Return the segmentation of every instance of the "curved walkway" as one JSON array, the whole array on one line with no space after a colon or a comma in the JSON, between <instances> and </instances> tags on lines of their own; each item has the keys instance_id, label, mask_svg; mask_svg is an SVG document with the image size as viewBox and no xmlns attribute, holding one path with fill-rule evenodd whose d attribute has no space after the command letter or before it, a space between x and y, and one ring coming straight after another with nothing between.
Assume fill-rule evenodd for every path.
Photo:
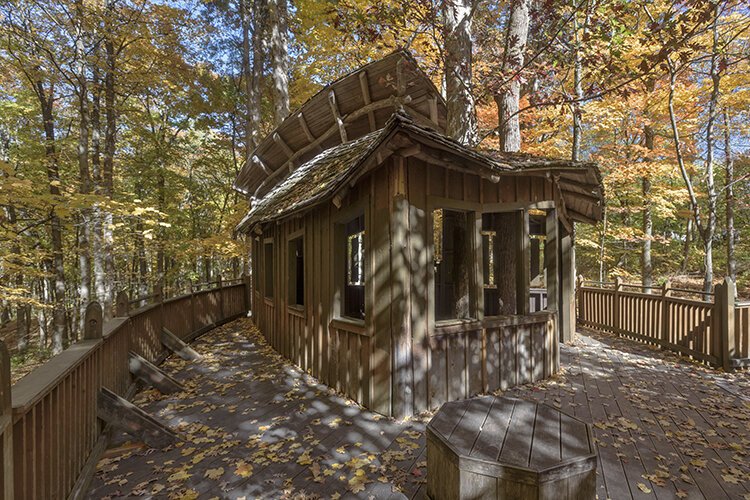
<instances>
[{"instance_id":1,"label":"curved walkway","mask_svg":"<svg viewBox=\"0 0 750 500\"><path fill-rule=\"evenodd\" d=\"M166 450L149 450L127 441L127 436L114 436L112 447L100 462L90 498L137 496L168 498L385 498L422 497L425 479L424 426L428 417L396 421L372 413L339 396L289 364L267 346L250 321L242 319L220 327L197 341L193 347L206 357L196 364L170 358L162 367L186 385L186 391L164 397L152 389L139 394L135 402L178 429L185 441ZM592 423L599 448L598 498L736 498L750 500L750 374L724 375L663 352L604 335L586 333L574 345L561 348L563 373L554 379L509 391L515 396L544 401Z\"/></svg>"}]
</instances>

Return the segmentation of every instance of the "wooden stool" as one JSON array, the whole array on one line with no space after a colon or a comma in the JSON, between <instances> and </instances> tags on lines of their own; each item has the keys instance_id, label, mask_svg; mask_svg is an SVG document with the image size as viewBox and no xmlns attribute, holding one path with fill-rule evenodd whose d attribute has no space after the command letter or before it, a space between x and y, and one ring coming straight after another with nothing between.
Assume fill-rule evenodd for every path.
<instances>
[{"instance_id":1,"label":"wooden stool","mask_svg":"<svg viewBox=\"0 0 750 500\"><path fill-rule=\"evenodd\" d=\"M513 398L489 396L444 404L427 426L427 495L434 500L489 498L498 499L594 499L596 491L596 450L590 425L546 405Z\"/></svg>"}]
</instances>

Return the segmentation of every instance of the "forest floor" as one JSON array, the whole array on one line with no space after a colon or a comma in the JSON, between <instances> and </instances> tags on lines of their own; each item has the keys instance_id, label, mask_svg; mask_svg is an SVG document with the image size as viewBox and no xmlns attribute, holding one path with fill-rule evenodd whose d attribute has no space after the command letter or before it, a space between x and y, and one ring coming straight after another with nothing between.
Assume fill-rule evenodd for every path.
<instances>
[{"instance_id":1,"label":"forest floor","mask_svg":"<svg viewBox=\"0 0 750 500\"><path fill-rule=\"evenodd\" d=\"M170 358L163 365L166 371L185 384L185 392L164 396L153 390L141 391L134 401L178 430L185 441L163 450L149 450L121 435L115 436L98 467L89 497L152 496L162 498L421 498L426 488L425 426L431 415L398 421L374 414L339 396L283 359L266 344L250 320L241 319L220 327L198 340L193 347L206 357L198 364ZM599 452L597 480L598 498L730 498L750 500L750 373L724 374L668 353L607 335L583 332L572 345L561 347L562 372L552 379L506 391L510 395L545 402L593 424Z\"/></svg>"}]
</instances>

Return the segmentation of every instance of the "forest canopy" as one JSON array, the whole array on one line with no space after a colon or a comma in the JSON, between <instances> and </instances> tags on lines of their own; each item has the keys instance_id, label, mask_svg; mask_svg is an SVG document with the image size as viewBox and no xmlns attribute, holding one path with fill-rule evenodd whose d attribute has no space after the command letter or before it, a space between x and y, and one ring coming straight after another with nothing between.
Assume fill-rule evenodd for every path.
<instances>
[{"instance_id":1,"label":"forest canopy","mask_svg":"<svg viewBox=\"0 0 750 500\"><path fill-rule=\"evenodd\" d=\"M400 0L178 0L2 0L0 10L0 325L16 332L19 351L31 341L56 353L77 337L87 301L98 299L109 313L116 291L127 290L133 298L161 285L167 294L178 294L188 283L240 277L247 269L248 245L232 231L248 209L248 200L231 188L234 179L260 139L323 85L368 62L401 48L408 49L447 99L450 135L479 148L500 149L599 162L607 196L604 222L595 226L579 225L576 236L578 273L603 282L618 277L652 286L669 277L702 289L726 275L748 285L748 129L750 105L750 10L739 0L584 0Z\"/></svg>"}]
</instances>

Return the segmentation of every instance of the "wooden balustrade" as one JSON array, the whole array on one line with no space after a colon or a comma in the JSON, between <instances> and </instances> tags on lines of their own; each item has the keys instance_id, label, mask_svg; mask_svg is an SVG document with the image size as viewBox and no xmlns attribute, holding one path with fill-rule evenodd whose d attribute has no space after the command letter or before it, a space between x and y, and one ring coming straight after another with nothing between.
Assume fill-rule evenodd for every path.
<instances>
[{"instance_id":1,"label":"wooden balustrade","mask_svg":"<svg viewBox=\"0 0 750 500\"><path fill-rule=\"evenodd\" d=\"M249 280L240 281L230 285L218 281L218 287L195 292L165 300L158 288L151 297L158 301L129 312L127 294L118 294L116 317L104 324L100 305L91 303L86 312L84 338L60 354L52 358L11 387L9 358L4 344L0 342L0 453L0 491L2 498L32 499L77 498L84 496L95 465L106 446L106 438L101 421L97 417L97 396L103 387L124 398L134 395L135 385L129 370L128 354L131 350L151 362L160 362L168 355L160 341L161 330L165 327L186 342L220 324L245 314L249 309Z\"/></svg>"},{"instance_id":2,"label":"wooden balustrade","mask_svg":"<svg viewBox=\"0 0 750 500\"><path fill-rule=\"evenodd\" d=\"M577 292L577 320L579 325L602 331L611 332L623 337L650 344L659 346L727 370L750 365L750 303L735 305L736 290L734 283L728 279L716 286L715 292L708 294L672 287L670 282L648 288L639 285L625 284L619 278L613 283L588 282L579 277ZM690 294L713 297L713 301L690 299L683 296Z\"/></svg>"}]
</instances>

